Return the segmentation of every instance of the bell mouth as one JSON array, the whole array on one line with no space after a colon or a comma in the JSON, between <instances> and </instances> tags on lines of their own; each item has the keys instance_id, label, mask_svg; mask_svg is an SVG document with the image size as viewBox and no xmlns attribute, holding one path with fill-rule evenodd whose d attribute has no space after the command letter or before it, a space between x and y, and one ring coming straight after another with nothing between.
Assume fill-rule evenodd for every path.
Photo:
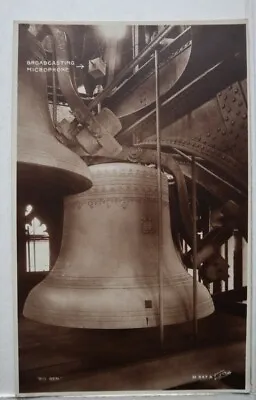
<instances>
[{"instance_id":1,"label":"bell mouth","mask_svg":"<svg viewBox=\"0 0 256 400\"><path fill-rule=\"evenodd\" d=\"M69 281L66 277L58 277L54 278L49 274L46 279L32 289L25 303L23 314L26 318L45 324L72 328L113 330L149 328L157 327L159 323L158 289L157 285L150 287L121 287L122 285L107 287L102 287L94 283L91 287L82 285L87 282L81 278L81 284ZM192 303L193 291L191 280L187 279L182 286L170 284L164 287L164 324L167 326L186 323L193 320L193 307ZM197 313L199 319L205 318L214 312L213 302L206 288L198 283L198 296ZM114 277L112 282L116 283Z\"/></svg>"},{"instance_id":2,"label":"bell mouth","mask_svg":"<svg viewBox=\"0 0 256 400\"><path fill-rule=\"evenodd\" d=\"M28 201L40 199L46 197L63 197L69 195L76 194L87 190L92 186L92 182L89 176L84 175L74 172L55 167L50 167L42 165L36 165L33 163L29 163L17 162L17 192L19 199L30 199Z\"/></svg>"}]
</instances>

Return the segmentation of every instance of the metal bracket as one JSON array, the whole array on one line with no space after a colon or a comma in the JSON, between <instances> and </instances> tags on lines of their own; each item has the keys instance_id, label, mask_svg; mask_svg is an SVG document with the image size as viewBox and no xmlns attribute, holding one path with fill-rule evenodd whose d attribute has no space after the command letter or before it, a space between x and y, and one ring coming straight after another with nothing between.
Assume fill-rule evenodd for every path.
<instances>
[{"instance_id":1,"label":"metal bracket","mask_svg":"<svg viewBox=\"0 0 256 400\"><path fill-rule=\"evenodd\" d=\"M206 262L199 270L199 274L202 279L208 283L213 282L224 280L225 281L228 277L228 272L229 266L228 264L223 257L219 254L216 255L216 256Z\"/></svg>"},{"instance_id":2,"label":"metal bracket","mask_svg":"<svg viewBox=\"0 0 256 400\"><path fill-rule=\"evenodd\" d=\"M210 222L212 226L213 227L232 226L236 227L236 222L239 212L240 206L234 202L235 201L229 200L228 202L224 204L221 208L216 209L211 212Z\"/></svg>"},{"instance_id":3,"label":"metal bracket","mask_svg":"<svg viewBox=\"0 0 256 400\"><path fill-rule=\"evenodd\" d=\"M122 146L116 141L114 137L121 129L121 124L118 118L107 108L103 108L102 111L91 120L87 127L81 127L75 119L70 123L64 119L57 126L58 132L62 141L75 151L81 153L80 156L90 156L94 155L101 150L102 154L105 156L117 156L122 150ZM77 149L80 148L80 151Z\"/></svg>"}]
</instances>

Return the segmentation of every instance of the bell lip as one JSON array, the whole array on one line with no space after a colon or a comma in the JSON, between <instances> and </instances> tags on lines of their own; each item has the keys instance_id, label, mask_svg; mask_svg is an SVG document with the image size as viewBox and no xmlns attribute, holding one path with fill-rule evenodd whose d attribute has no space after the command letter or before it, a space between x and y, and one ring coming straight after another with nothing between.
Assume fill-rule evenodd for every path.
<instances>
[{"instance_id":1,"label":"bell lip","mask_svg":"<svg viewBox=\"0 0 256 400\"><path fill-rule=\"evenodd\" d=\"M110 167L114 167L119 166L117 167L123 166L125 170L126 169L138 169L146 171L150 171L155 174L157 173L157 172L156 168L151 167L147 165L144 165L132 162L126 161L113 161L111 162L102 162L90 165L89 168L90 170L94 170Z\"/></svg>"},{"instance_id":2,"label":"bell lip","mask_svg":"<svg viewBox=\"0 0 256 400\"><path fill-rule=\"evenodd\" d=\"M33 163L26 163L18 161L17 164L17 176L16 180L17 184L17 195L19 199L26 198L32 199L37 198L39 199L43 197L64 197L69 195L78 194L91 188L93 183L92 182L89 170L85 164L85 175L60 168L51 166L37 165Z\"/></svg>"},{"instance_id":3,"label":"bell lip","mask_svg":"<svg viewBox=\"0 0 256 400\"><path fill-rule=\"evenodd\" d=\"M140 305L136 308L128 312L117 307L116 312L105 313L103 306L100 312L90 314L87 308L84 311L72 309L73 311L62 308L55 308L54 304L51 299L50 303L45 302L46 298L42 298L43 302L37 302L36 300L41 291L48 291L48 293L56 292L52 286L47 286L45 279L34 287L26 299L23 310L23 316L29 319L46 325L66 327L66 328L85 329L114 330L153 328L159 326L159 313L156 309L149 313ZM169 326L187 323L193 321L193 317L192 306L190 309L170 307L164 307L164 325ZM207 296L205 300L200 302L197 307L198 320L205 318L214 313L215 309L212 298ZM63 290L61 290L55 300L62 298ZM89 293L88 299L94 300ZM74 314L77 317L74 319ZM121 291L124 289L118 289Z\"/></svg>"},{"instance_id":4,"label":"bell lip","mask_svg":"<svg viewBox=\"0 0 256 400\"><path fill-rule=\"evenodd\" d=\"M52 318L45 314L35 314L25 307L24 306L23 312L23 316L27 319L45 325L67 328L72 329L97 330L103 331L132 330L141 330L154 329L159 327L158 315L156 315L156 321L152 321L151 323L143 325L141 323L141 319L136 323L131 326L127 322L121 325L119 320L116 324L114 323L107 325L103 323L96 323L93 321L90 323L79 324L75 324L64 322L65 318L61 322L53 317ZM164 323L164 327L173 326L184 325L192 322L194 318L188 318L190 319L178 321L170 323L168 322ZM207 312L203 312L197 320L201 320L209 317L216 312L215 311L214 307L209 304L209 308Z\"/></svg>"}]
</instances>

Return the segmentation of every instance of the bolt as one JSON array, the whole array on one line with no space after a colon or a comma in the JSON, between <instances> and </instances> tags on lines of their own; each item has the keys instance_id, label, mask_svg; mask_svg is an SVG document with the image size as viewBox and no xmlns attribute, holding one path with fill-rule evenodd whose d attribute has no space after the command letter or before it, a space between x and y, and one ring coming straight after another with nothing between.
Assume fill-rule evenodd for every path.
<instances>
[{"instance_id":1,"label":"bolt","mask_svg":"<svg viewBox=\"0 0 256 400\"><path fill-rule=\"evenodd\" d=\"M235 123L235 121L233 119L231 122L231 125L234 125Z\"/></svg>"},{"instance_id":2,"label":"bolt","mask_svg":"<svg viewBox=\"0 0 256 400\"><path fill-rule=\"evenodd\" d=\"M242 118L245 119L247 118L247 115L245 114L243 114Z\"/></svg>"},{"instance_id":3,"label":"bolt","mask_svg":"<svg viewBox=\"0 0 256 400\"><path fill-rule=\"evenodd\" d=\"M238 93L238 88L235 88L234 91L236 93Z\"/></svg>"},{"instance_id":4,"label":"bolt","mask_svg":"<svg viewBox=\"0 0 256 400\"><path fill-rule=\"evenodd\" d=\"M240 115L241 111L239 109L236 113L237 116Z\"/></svg>"},{"instance_id":5,"label":"bolt","mask_svg":"<svg viewBox=\"0 0 256 400\"><path fill-rule=\"evenodd\" d=\"M225 118L225 121L228 121L229 119L229 117L227 115Z\"/></svg>"}]
</instances>

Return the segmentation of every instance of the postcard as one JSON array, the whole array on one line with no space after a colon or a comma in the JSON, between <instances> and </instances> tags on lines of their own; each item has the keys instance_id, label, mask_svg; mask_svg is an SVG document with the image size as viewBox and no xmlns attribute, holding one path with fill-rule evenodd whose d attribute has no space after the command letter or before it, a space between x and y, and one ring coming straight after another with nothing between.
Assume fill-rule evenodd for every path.
<instances>
[{"instance_id":1,"label":"postcard","mask_svg":"<svg viewBox=\"0 0 256 400\"><path fill-rule=\"evenodd\" d=\"M245 23L178 24L117 22L74 23L32 22L15 23L18 40L16 45L17 149L17 269L19 394L158 392L162 393L235 391L244 392L248 389L250 369L248 308L251 300L250 234L248 239L248 205L251 183L248 177L251 155L249 151L250 135L248 129L247 28Z\"/></svg>"}]
</instances>

